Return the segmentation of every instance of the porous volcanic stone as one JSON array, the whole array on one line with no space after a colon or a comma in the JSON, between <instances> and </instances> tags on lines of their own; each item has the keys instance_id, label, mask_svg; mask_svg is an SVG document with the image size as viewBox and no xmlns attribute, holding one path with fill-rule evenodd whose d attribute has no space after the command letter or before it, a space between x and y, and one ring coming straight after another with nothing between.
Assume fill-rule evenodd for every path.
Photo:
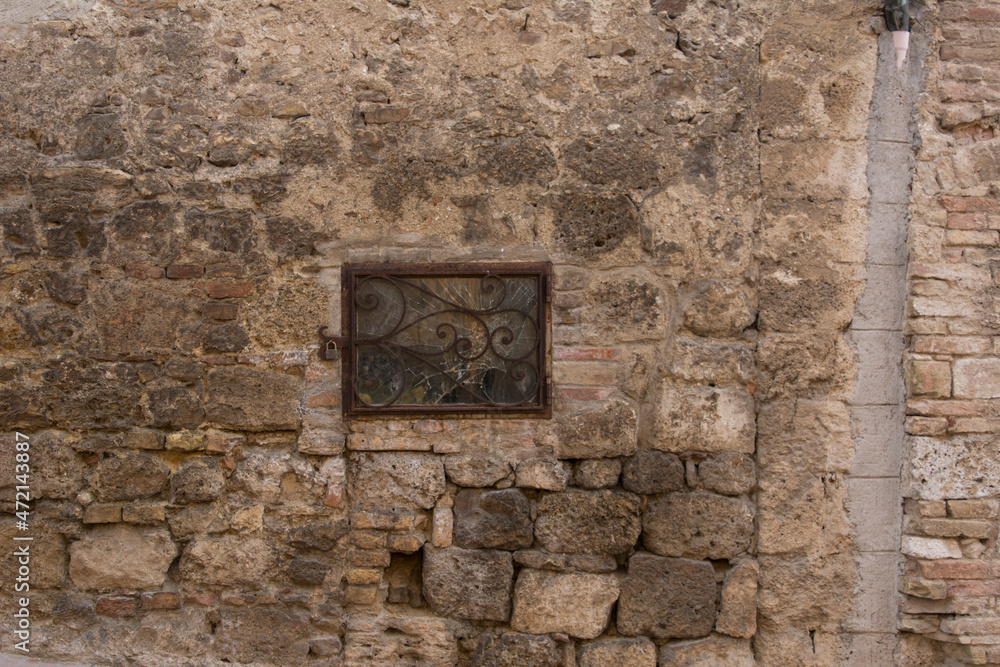
<instances>
[{"instance_id":1,"label":"porous volcanic stone","mask_svg":"<svg viewBox=\"0 0 1000 667\"><path fill-rule=\"evenodd\" d=\"M454 507L454 537L456 546L473 549L502 549L511 550L530 546L532 542L532 527L529 502L524 493L516 489L479 491L475 490L462 490L456 495Z\"/></svg>"},{"instance_id":2,"label":"porous volcanic stone","mask_svg":"<svg viewBox=\"0 0 1000 667\"><path fill-rule=\"evenodd\" d=\"M514 592L514 608L511 626L514 630L535 634L562 632L578 638L591 639L601 634L610 620L612 608L619 595L620 583L616 576L585 573L558 573L539 570L523 569L518 577Z\"/></svg>"},{"instance_id":3,"label":"porous volcanic stone","mask_svg":"<svg viewBox=\"0 0 1000 667\"><path fill-rule=\"evenodd\" d=\"M562 665L561 654L555 641L549 637L510 633L504 633L498 639L486 634L481 638L472 661L472 667L524 667L529 665L533 667L558 667Z\"/></svg>"},{"instance_id":4,"label":"porous volcanic stone","mask_svg":"<svg viewBox=\"0 0 1000 667\"><path fill-rule=\"evenodd\" d=\"M298 428L299 381L287 374L271 371L239 367L211 370L206 379L207 419L220 425L247 431L292 430Z\"/></svg>"},{"instance_id":5,"label":"porous volcanic stone","mask_svg":"<svg viewBox=\"0 0 1000 667\"><path fill-rule=\"evenodd\" d=\"M574 479L575 485L588 489L610 488L616 486L622 471L622 463L616 459L592 459L579 462L575 470Z\"/></svg>"},{"instance_id":6,"label":"porous volcanic stone","mask_svg":"<svg viewBox=\"0 0 1000 667\"><path fill-rule=\"evenodd\" d=\"M166 529L149 530L137 529L120 525L96 527L70 546L69 576L75 585L84 590L133 589L146 590L158 588L165 582L167 571L178 551Z\"/></svg>"},{"instance_id":7,"label":"porous volcanic stone","mask_svg":"<svg viewBox=\"0 0 1000 667\"><path fill-rule=\"evenodd\" d=\"M423 595L437 614L470 620L506 621L510 613L511 595L514 574L512 557L509 552L480 550L469 550L456 547L437 549L425 544L423 568Z\"/></svg>"},{"instance_id":8,"label":"porous volcanic stone","mask_svg":"<svg viewBox=\"0 0 1000 667\"><path fill-rule=\"evenodd\" d=\"M736 564L726 575L722 589L720 610L716 624L717 632L735 637L750 638L756 633L757 626L756 621L757 608L756 601L759 567L756 562L745 561Z\"/></svg>"},{"instance_id":9,"label":"porous volcanic stone","mask_svg":"<svg viewBox=\"0 0 1000 667\"><path fill-rule=\"evenodd\" d=\"M170 472L169 467L154 455L142 452L129 452L121 456L109 456L98 463L94 489L96 499L102 501L121 501L145 498L157 495L165 489Z\"/></svg>"},{"instance_id":10,"label":"porous volcanic stone","mask_svg":"<svg viewBox=\"0 0 1000 667\"><path fill-rule=\"evenodd\" d=\"M723 453L715 456L703 462L698 465L698 477L703 488L726 495L741 495L749 492L756 484L756 474L753 460L748 456L740 454L729 454Z\"/></svg>"},{"instance_id":11,"label":"porous volcanic stone","mask_svg":"<svg viewBox=\"0 0 1000 667\"><path fill-rule=\"evenodd\" d=\"M393 452L352 452L349 459L348 470L349 494L357 508L373 507L380 508L391 507L409 509L429 509L433 507L437 499L445 490L445 476L441 458L433 454Z\"/></svg>"},{"instance_id":12,"label":"porous volcanic stone","mask_svg":"<svg viewBox=\"0 0 1000 667\"><path fill-rule=\"evenodd\" d=\"M484 456L449 456L444 459L445 470L449 481L458 486L476 488L484 488L492 486L509 475L513 471L510 464L496 457Z\"/></svg>"},{"instance_id":13,"label":"porous volcanic stone","mask_svg":"<svg viewBox=\"0 0 1000 667\"><path fill-rule=\"evenodd\" d=\"M625 460L622 477L622 486L626 489L635 493L644 494L655 494L666 493L683 490L685 486L685 471L684 466L677 455L651 450L644 450Z\"/></svg>"},{"instance_id":14,"label":"porous volcanic stone","mask_svg":"<svg viewBox=\"0 0 1000 667\"><path fill-rule=\"evenodd\" d=\"M609 667L613 666L632 667L656 667L657 653L655 644L647 638L643 637L628 639L601 639L583 644L579 649L577 663L578 667Z\"/></svg>"},{"instance_id":15,"label":"porous volcanic stone","mask_svg":"<svg viewBox=\"0 0 1000 667\"><path fill-rule=\"evenodd\" d=\"M179 567L181 578L193 583L207 585L258 587L267 580L275 564L275 558L272 548L264 540L254 539L221 537L219 538L197 538L185 550L181 558Z\"/></svg>"},{"instance_id":16,"label":"porous volcanic stone","mask_svg":"<svg viewBox=\"0 0 1000 667\"><path fill-rule=\"evenodd\" d=\"M223 610L221 620L216 631L217 636L215 643L220 656L243 663L249 662L280 665L299 664L306 662L309 649L310 626L307 620L298 616L295 612L278 608L261 607L240 609L228 607Z\"/></svg>"},{"instance_id":17,"label":"porous volcanic stone","mask_svg":"<svg viewBox=\"0 0 1000 667\"><path fill-rule=\"evenodd\" d=\"M659 664L674 667L755 667L758 663L755 659L749 640L720 636L713 636L706 639L665 644L659 648Z\"/></svg>"},{"instance_id":18,"label":"porous volcanic stone","mask_svg":"<svg viewBox=\"0 0 1000 667\"><path fill-rule=\"evenodd\" d=\"M559 458L576 459L626 456L636 451L637 417L635 409L623 399L613 399L599 410L576 415L560 421L558 427L560 449Z\"/></svg>"},{"instance_id":19,"label":"porous volcanic stone","mask_svg":"<svg viewBox=\"0 0 1000 667\"><path fill-rule=\"evenodd\" d=\"M173 476L170 483L173 501L178 504L209 502L217 499L225 485L225 478L219 467L217 459L210 457L195 457L184 462Z\"/></svg>"},{"instance_id":20,"label":"porous volcanic stone","mask_svg":"<svg viewBox=\"0 0 1000 667\"><path fill-rule=\"evenodd\" d=\"M742 289L722 284L713 280L704 282L698 286L699 290L684 313L684 322L686 327L699 336L727 337L737 335L752 324L756 318L756 313Z\"/></svg>"},{"instance_id":21,"label":"porous volcanic stone","mask_svg":"<svg viewBox=\"0 0 1000 667\"><path fill-rule=\"evenodd\" d=\"M658 639L702 637L709 634L714 626L716 615L716 585L714 569L709 562L684 559L666 558L640 553L629 558L628 573L622 585L617 617L617 629L623 635L647 635Z\"/></svg>"},{"instance_id":22,"label":"porous volcanic stone","mask_svg":"<svg viewBox=\"0 0 1000 667\"><path fill-rule=\"evenodd\" d=\"M746 388L739 386L720 387L706 386L683 386L665 385L660 396L660 406L654 418L651 437L649 443L652 448L670 452L701 451L706 452L725 451L752 454L755 447L755 411L753 398Z\"/></svg>"},{"instance_id":23,"label":"porous volcanic stone","mask_svg":"<svg viewBox=\"0 0 1000 667\"><path fill-rule=\"evenodd\" d=\"M563 493L547 495L539 504L535 530L535 536L544 548L550 552L573 554L620 554L629 552L638 539L641 529L639 514L640 503L638 497L630 493L610 491L584 491L570 490Z\"/></svg>"},{"instance_id":24,"label":"porous volcanic stone","mask_svg":"<svg viewBox=\"0 0 1000 667\"><path fill-rule=\"evenodd\" d=\"M751 545L754 531L754 509L752 504L745 500L699 492L670 494L650 502L643 516L643 542L647 549L657 554L665 556L693 558L730 559L748 550Z\"/></svg>"}]
</instances>

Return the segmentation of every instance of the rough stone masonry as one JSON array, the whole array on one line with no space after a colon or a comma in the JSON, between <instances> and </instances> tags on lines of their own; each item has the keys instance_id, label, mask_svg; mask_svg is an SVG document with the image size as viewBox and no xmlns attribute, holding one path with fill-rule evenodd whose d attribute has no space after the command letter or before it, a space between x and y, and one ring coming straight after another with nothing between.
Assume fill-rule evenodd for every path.
<instances>
[{"instance_id":1,"label":"rough stone masonry","mask_svg":"<svg viewBox=\"0 0 1000 667\"><path fill-rule=\"evenodd\" d=\"M861 0L481 0L33 0L0 4L0 295L0 627L6 640L14 630L15 431L31 436L31 657L120 666L309 665L768 666L1000 664L998 517L1000 177L997 142L999 10L978 0L914 3L914 47L904 74L887 67L880 2ZM340 268L347 262L483 262L552 261L552 419L343 419L340 364L317 355L319 326L341 331ZM878 297L906 287L904 310ZM906 397L899 380L904 341Z\"/></svg>"}]
</instances>

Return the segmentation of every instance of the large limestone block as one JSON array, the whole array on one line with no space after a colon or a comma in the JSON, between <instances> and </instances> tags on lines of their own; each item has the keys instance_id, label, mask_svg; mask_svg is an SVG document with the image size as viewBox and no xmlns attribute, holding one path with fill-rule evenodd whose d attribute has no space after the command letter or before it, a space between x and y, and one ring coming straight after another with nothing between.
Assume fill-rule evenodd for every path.
<instances>
[{"instance_id":1,"label":"large limestone block","mask_svg":"<svg viewBox=\"0 0 1000 667\"><path fill-rule=\"evenodd\" d=\"M726 495L738 496L749 492L756 484L756 473L753 458L740 454L723 453L703 462L698 465L698 479L701 486L707 490Z\"/></svg>"},{"instance_id":2,"label":"large limestone block","mask_svg":"<svg viewBox=\"0 0 1000 667\"><path fill-rule=\"evenodd\" d=\"M584 644L580 647L577 662L578 667L606 667L614 665L633 667L656 667L657 659L656 645L646 637L626 639L608 639L598 640Z\"/></svg>"},{"instance_id":3,"label":"large limestone block","mask_svg":"<svg viewBox=\"0 0 1000 667\"><path fill-rule=\"evenodd\" d=\"M228 367L211 371L206 378L207 410L208 420L227 427L248 431L293 430L298 427L298 417L300 382L290 375L278 372L240 367Z\"/></svg>"},{"instance_id":4,"label":"large limestone block","mask_svg":"<svg viewBox=\"0 0 1000 667\"><path fill-rule=\"evenodd\" d=\"M720 610L716 624L716 631L733 637L750 638L756 633L757 626L756 621L757 608L756 601L759 566L753 561L745 561L735 565L726 575L722 589Z\"/></svg>"},{"instance_id":5,"label":"large limestone block","mask_svg":"<svg viewBox=\"0 0 1000 667\"><path fill-rule=\"evenodd\" d=\"M641 529L639 514L640 503L638 497L630 493L610 491L584 491L570 490L563 493L547 495L538 506L538 516L535 526L535 536L546 550L557 553L580 554L617 554L628 553L638 539Z\"/></svg>"},{"instance_id":6,"label":"large limestone block","mask_svg":"<svg viewBox=\"0 0 1000 667\"><path fill-rule=\"evenodd\" d=\"M506 633L497 638L485 634L481 638L472 661L472 667L523 667L527 665L534 667L558 667L563 664L560 651L555 641L548 637L528 635L516 633Z\"/></svg>"},{"instance_id":7,"label":"large limestone block","mask_svg":"<svg viewBox=\"0 0 1000 667\"><path fill-rule=\"evenodd\" d=\"M546 571L526 569L519 574L514 591L514 611L510 626L515 630L536 634L560 632L582 639L592 639L601 634L609 622L613 605L618 598L620 590L619 580L615 576L585 573L557 573Z\"/></svg>"},{"instance_id":8,"label":"large limestone block","mask_svg":"<svg viewBox=\"0 0 1000 667\"><path fill-rule=\"evenodd\" d=\"M716 617L716 585L714 568L709 562L661 557L640 553L629 558L628 573L622 585L617 617L617 630L623 635L647 635L659 639L704 637L712 631Z\"/></svg>"},{"instance_id":9,"label":"large limestone block","mask_svg":"<svg viewBox=\"0 0 1000 667\"><path fill-rule=\"evenodd\" d=\"M619 399L614 399L598 410L573 416L560 421L557 427L560 447L559 458L576 459L626 456L636 452L637 418L635 409L626 401Z\"/></svg>"},{"instance_id":10,"label":"large limestone block","mask_svg":"<svg viewBox=\"0 0 1000 667\"><path fill-rule=\"evenodd\" d=\"M754 530L754 509L752 504L745 500L704 493L696 492L671 494L650 502L643 516L643 542L648 550L663 556L693 558L730 559L748 550L752 542Z\"/></svg>"},{"instance_id":11,"label":"large limestone block","mask_svg":"<svg viewBox=\"0 0 1000 667\"><path fill-rule=\"evenodd\" d=\"M183 579L194 583L208 585L258 587L269 579L276 562L272 547L263 540L254 539L219 537L221 538L198 538L185 549L180 561L180 574Z\"/></svg>"},{"instance_id":12,"label":"large limestone block","mask_svg":"<svg viewBox=\"0 0 1000 667\"><path fill-rule=\"evenodd\" d=\"M70 547L69 577L77 587L85 590L133 589L146 590L158 588L163 585L168 569L179 551L166 529L140 530L121 525L114 525L93 529Z\"/></svg>"},{"instance_id":13,"label":"large limestone block","mask_svg":"<svg viewBox=\"0 0 1000 667\"><path fill-rule=\"evenodd\" d=\"M674 667L756 667L757 663L749 641L720 636L714 636L701 640L666 644L660 647L659 664Z\"/></svg>"},{"instance_id":14,"label":"large limestone block","mask_svg":"<svg viewBox=\"0 0 1000 667\"><path fill-rule=\"evenodd\" d=\"M744 387L681 386L665 385L662 391L658 408L654 416L650 446L661 451L674 452L696 451L753 453L755 447L754 402L752 396Z\"/></svg>"},{"instance_id":15,"label":"large limestone block","mask_svg":"<svg viewBox=\"0 0 1000 667\"><path fill-rule=\"evenodd\" d=\"M441 457L427 453L377 452L357 452L350 454L348 469L349 494L357 508L379 508L392 507L408 509L429 509L433 507L437 499L445 490L445 475Z\"/></svg>"},{"instance_id":16,"label":"large limestone block","mask_svg":"<svg viewBox=\"0 0 1000 667\"><path fill-rule=\"evenodd\" d=\"M474 549L504 549L509 550L530 547L532 542L532 525L530 517L530 504L524 493L516 489L479 491L466 489L456 495L454 509L454 538L457 546Z\"/></svg>"},{"instance_id":17,"label":"large limestone block","mask_svg":"<svg viewBox=\"0 0 1000 667\"><path fill-rule=\"evenodd\" d=\"M470 620L506 621L510 612L514 570L511 553L501 551L471 550L454 547L438 549L425 544L423 568L423 595L437 614Z\"/></svg>"}]
</instances>

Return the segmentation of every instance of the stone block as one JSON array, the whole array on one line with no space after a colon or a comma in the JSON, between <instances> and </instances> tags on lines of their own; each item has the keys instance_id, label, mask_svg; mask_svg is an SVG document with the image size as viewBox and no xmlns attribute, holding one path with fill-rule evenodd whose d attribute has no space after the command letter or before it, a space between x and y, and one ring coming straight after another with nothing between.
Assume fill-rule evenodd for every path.
<instances>
[{"instance_id":1,"label":"stone block","mask_svg":"<svg viewBox=\"0 0 1000 667\"><path fill-rule=\"evenodd\" d=\"M227 661L242 663L257 663L278 665L301 664L308 660L310 627L307 619L290 610L267 606L244 608L223 608L215 635L215 646L219 656Z\"/></svg>"},{"instance_id":2,"label":"stone block","mask_svg":"<svg viewBox=\"0 0 1000 667\"><path fill-rule=\"evenodd\" d=\"M445 471L449 481L458 486L476 488L487 488L506 478L513 472L512 465L496 456L478 455L480 456L449 456L444 459Z\"/></svg>"},{"instance_id":3,"label":"stone block","mask_svg":"<svg viewBox=\"0 0 1000 667\"><path fill-rule=\"evenodd\" d=\"M640 494L656 494L680 491L685 488L685 471L684 466L676 455L652 450L643 450L625 460L623 468L622 485L626 490Z\"/></svg>"},{"instance_id":4,"label":"stone block","mask_svg":"<svg viewBox=\"0 0 1000 667\"><path fill-rule=\"evenodd\" d=\"M680 667L754 667L758 664L749 640L720 636L713 636L706 639L666 644L659 648L659 664L663 666Z\"/></svg>"},{"instance_id":5,"label":"stone block","mask_svg":"<svg viewBox=\"0 0 1000 667\"><path fill-rule=\"evenodd\" d=\"M561 491L565 489L571 476L569 465L560 461L544 458L522 461L517 464L515 472L515 483L518 487L538 489L552 491Z\"/></svg>"},{"instance_id":6,"label":"stone block","mask_svg":"<svg viewBox=\"0 0 1000 667\"><path fill-rule=\"evenodd\" d=\"M122 521L123 510L122 505L118 504L95 503L90 505L83 511L83 524L97 524L118 523Z\"/></svg>"},{"instance_id":7,"label":"stone block","mask_svg":"<svg viewBox=\"0 0 1000 667\"><path fill-rule=\"evenodd\" d=\"M269 575L277 563L271 546L263 540L254 538L208 537L199 537L189 544L180 559L179 574L183 580L196 584L219 586L241 586L251 588L258 588L269 580Z\"/></svg>"},{"instance_id":8,"label":"stone block","mask_svg":"<svg viewBox=\"0 0 1000 667\"><path fill-rule=\"evenodd\" d=\"M392 507L404 509L432 509L438 498L445 490L445 475L441 457L427 453L389 452L385 453L353 452L349 455L348 468L348 493L357 509Z\"/></svg>"},{"instance_id":9,"label":"stone block","mask_svg":"<svg viewBox=\"0 0 1000 667\"><path fill-rule=\"evenodd\" d=\"M627 575L623 583L618 607L617 624L618 632L625 635L647 635L657 639L705 637L711 632L716 620L716 589L715 570L709 562L684 559L665 558L637 552L629 559Z\"/></svg>"},{"instance_id":10,"label":"stone block","mask_svg":"<svg viewBox=\"0 0 1000 667\"><path fill-rule=\"evenodd\" d=\"M530 665L534 667L559 667L564 664L562 660L562 652L554 640L549 637L510 633L505 633L496 638L486 633L481 637L471 663L473 667L518 667Z\"/></svg>"},{"instance_id":11,"label":"stone block","mask_svg":"<svg viewBox=\"0 0 1000 667\"><path fill-rule=\"evenodd\" d=\"M744 561L738 563L727 572L722 587L720 608L715 628L717 632L734 637L751 638L757 631L757 607L756 602L759 568L756 562Z\"/></svg>"},{"instance_id":12,"label":"stone block","mask_svg":"<svg viewBox=\"0 0 1000 667\"><path fill-rule=\"evenodd\" d=\"M611 555L628 553L636 543L641 530L639 515L640 502L638 497L630 493L614 491L585 491L569 490L564 493L546 495L539 504L535 529L535 537L546 550L554 553Z\"/></svg>"},{"instance_id":13,"label":"stone block","mask_svg":"<svg viewBox=\"0 0 1000 667\"><path fill-rule=\"evenodd\" d=\"M737 335L755 322L756 312L742 289L711 280L707 280L697 286L697 291L683 314L684 324L689 330L699 336L716 337L729 337Z\"/></svg>"},{"instance_id":14,"label":"stone block","mask_svg":"<svg viewBox=\"0 0 1000 667\"><path fill-rule=\"evenodd\" d=\"M164 506L160 504L141 503L143 504L127 504L122 509L122 521L129 523L143 525L153 525L164 522L166 517Z\"/></svg>"},{"instance_id":15,"label":"stone block","mask_svg":"<svg viewBox=\"0 0 1000 667\"><path fill-rule=\"evenodd\" d=\"M154 455L143 452L128 452L120 456L109 456L98 463L94 487L95 498L102 501L126 501L156 496L165 490L170 471L169 467Z\"/></svg>"},{"instance_id":16,"label":"stone block","mask_svg":"<svg viewBox=\"0 0 1000 667\"><path fill-rule=\"evenodd\" d=\"M82 590L136 589L140 590L160 588L166 579L167 571L179 551L165 529L146 530L117 525L96 527L70 546L69 575L74 584Z\"/></svg>"},{"instance_id":17,"label":"stone block","mask_svg":"<svg viewBox=\"0 0 1000 667\"><path fill-rule=\"evenodd\" d=\"M470 549L500 549L511 550L532 546L532 525L528 498L519 490L513 489L481 491L464 489L456 495L454 507L455 528L454 539L457 546Z\"/></svg>"},{"instance_id":18,"label":"stone block","mask_svg":"<svg viewBox=\"0 0 1000 667\"><path fill-rule=\"evenodd\" d=\"M952 381L951 364L946 361L916 360L909 360L904 367L905 380L909 397L920 397L940 399L950 397L952 390Z\"/></svg>"},{"instance_id":19,"label":"stone block","mask_svg":"<svg viewBox=\"0 0 1000 667\"><path fill-rule=\"evenodd\" d=\"M518 565L529 568L566 572L573 572L580 571L584 572L607 573L616 571L617 563L614 557L610 556L579 554L568 555L564 554L553 554L540 549L525 549L514 552L514 562Z\"/></svg>"},{"instance_id":20,"label":"stone block","mask_svg":"<svg viewBox=\"0 0 1000 667\"><path fill-rule=\"evenodd\" d=\"M195 451L199 451L205 449L205 438L204 434L191 432L168 433L165 439L165 447L167 450L188 452Z\"/></svg>"},{"instance_id":21,"label":"stone block","mask_svg":"<svg viewBox=\"0 0 1000 667\"><path fill-rule=\"evenodd\" d=\"M719 494L737 496L749 493L756 485L756 473L753 459L745 455L722 453L714 456L698 464L698 480L702 488Z\"/></svg>"},{"instance_id":22,"label":"stone block","mask_svg":"<svg viewBox=\"0 0 1000 667\"><path fill-rule=\"evenodd\" d=\"M607 404L598 410L577 415L568 416L558 421L557 428L559 439L559 458L578 459L627 456L635 452L637 432L637 415L635 409L627 402L621 399L611 399Z\"/></svg>"},{"instance_id":23,"label":"stone block","mask_svg":"<svg viewBox=\"0 0 1000 667\"><path fill-rule=\"evenodd\" d=\"M523 569L519 575L514 589L512 629L536 635L559 632L583 639L592 639L601 634L608 625L614 603L618 599L620 588L619 580L615 576L584 573L557 573L537 570Z\"/></svg>"},{"instance_id":24,"label":"stone block","mask_svg":"<svg viewBox=\"0 0 1000 667\"><path fill-rule=\"evenodd\" d=\"M656 645L646 637L626 639L601 639L581 644L578 650L577 663L578 667L609 667L615 665L634 667L656 667L657 661L657 654Z\"/></svg>"},{"instance_id":25,"label":"stone block","mask_svg":"<svg viewBox=\"0 0 1000 667\"><path fill-rule=\"evenodd\" d=\"M298 428L298 417L300 382L290 375L278 372L240 367L218 368L209 372L206 379L207 419L225 427L249 431L292 430Z\"/></svg>"},{"instance_id":26,"label":"stone block","mask_svg":"<svg viewBox=\"0 0 1000 667\"><path fill-rule=\"evenodd\" d=\"M947 596L947 583L944 581L937 581L904 576L899 578L898 587L899 592L910 596L933 600L944 600Z\"/></svg>"},{"instance_id":27,"label":"stone block","mask_svg":"<svg viewBox=\"0 0 1000 667\"><path fill-rule=\"evenodd\" d=\"M470 550L453 547L438 549L428 545L424 547L423 578L423 595L434 611L440 615L470 620L489 620L506 622L510 614L514 570L511 553L499 551Z\"/></svg>"},{"instance_id":28,"label":"stone block","mask_svg":"<svg viewBox=\"0 0 1000 667\"><path fill-rule=\"evenodd\" d=\"M747 551L752 543L754 532L754 507L748 501L700 492L686 494L674 493L650 502L643 516L643 542L650 551L663 556L692 558L731 559Z\"/></svg>"},{"instance_id":29,"label":"stone block","mask_svg":"<svg viewBox=\"0 0 1000 667\"><path fill-rule=\"evenodd\" d=\"M124 447L128 449L159 450L164 448L164 436L158 432L141 429L134 429L127 434L124 443Z\"/></svg>"},{"instance_id":30,"label":"stone block","mask_svg":"<svg viewBox=\"0 0 1000 667\"><path fill-rule=\"evenodd\" d=\"M617 486L622 470L622 463L615 459L591 459L581 461L577 464L574 474L573 483L577 486L587 489L594 489L609 488Z\"/></svg>"},{"instance_id":31,"label":"stone block","mask_svg":"<svg viewBox=\"0 0 1000 667\"><path fill-rule=\"evenodd\" d=\"M187 460L181 465L171 478L170 485L173 502L179 504L211 502L219 497L225 485L225 477L219 467L218 459L211 457L196 457Z\"/></svg>"},{"instance_id":32,"label":"stone block","mask_svg":"<svg viewBox=\"0 0 1000 667\"><path fill-rule=\"evenodd\" d=\"M755 446L755 410L753 398L744 387L679 386L665 385L661 393L658 408L654 416L650 446L655 449L670 452L698 451L709 452L725 451L747 453L753 453Z\"/></svg>"},{"instance_id":33,"label":"stone block","mask_svg":"<svg viewBox=\"0 0 1000 667\"><path fill-rule=\"evenodd\" d=\"M971 358L959 359L954 362L953 374L954 390L954 397L961 399L984 399L1000 397L1000 359L993 357L988 358Z\"/></svg>"}]
</instances>

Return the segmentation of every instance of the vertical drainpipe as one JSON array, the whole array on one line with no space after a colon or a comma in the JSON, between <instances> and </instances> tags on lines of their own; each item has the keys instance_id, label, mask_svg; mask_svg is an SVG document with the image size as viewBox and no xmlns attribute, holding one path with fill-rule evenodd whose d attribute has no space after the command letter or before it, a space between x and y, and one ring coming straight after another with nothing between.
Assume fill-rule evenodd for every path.
<instances>
[{"instance_id":1,"label":"vertical drainpipe","mask_svg":"<svg viewBox=\"0 0 1000 667\"><path fill-rule=\"evenodd\" d=\"M910 20L908 0L885 0L884 7L884 12L887 29L892 34L896 58L896 64L897 70L902 70L909 46L910 26Z\"/></svg>"}]
</instances>

